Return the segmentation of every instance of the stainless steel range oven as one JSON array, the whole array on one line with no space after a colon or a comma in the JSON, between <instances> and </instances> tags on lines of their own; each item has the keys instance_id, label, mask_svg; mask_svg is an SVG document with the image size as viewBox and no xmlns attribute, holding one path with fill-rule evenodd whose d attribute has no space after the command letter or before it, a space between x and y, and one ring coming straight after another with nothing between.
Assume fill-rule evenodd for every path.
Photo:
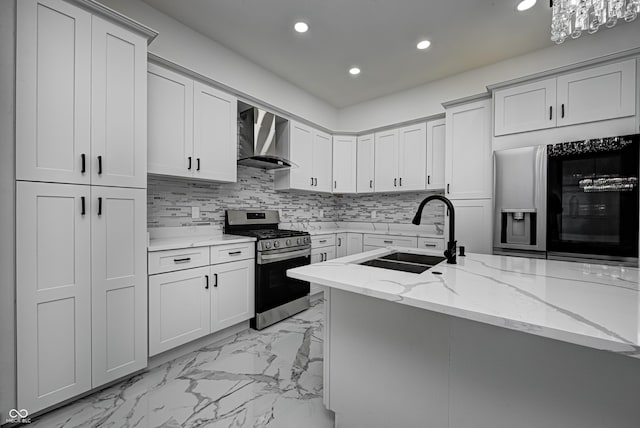
<instances>
[{"instance_id":1,"label":"stainless steel range oven","mask_svg":"<svg viewBox=\"0 0 640 428\"><path fill-rule=\"evenodd\" d=\"M638 262L638 240L639 212L638 207L639 135L625 136L564 143L547 146L547 257L558 259L571 258L610 260L636 266Z\"/></svg>"},{"instance_id":2,"label":"stainless steel range oven","mask_svg":"<svg viewBox=\"0 0 640 428\"><path fill-rule=\"evenodd\" d=\"M286 270L310 264L311 242L309 234L301 231L278 229L279 215L277 211L271 210L227 210L225 217L225 233L256 237L256 256L255 299L256 316L251 321L251 327L260 330L290 316L309 308L310 304L310 283L287 277Z\"/></svg>"}]
</instances>

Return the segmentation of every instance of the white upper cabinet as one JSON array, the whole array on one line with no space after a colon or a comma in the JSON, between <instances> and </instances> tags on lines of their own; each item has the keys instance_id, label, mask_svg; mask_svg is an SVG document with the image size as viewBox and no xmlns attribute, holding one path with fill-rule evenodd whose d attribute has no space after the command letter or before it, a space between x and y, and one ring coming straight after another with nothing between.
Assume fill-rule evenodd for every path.
<instances>
[{"instance_id":1,"label":"white upper cabinet","mask_svg":"<svg viewBox=\"0 0 640 428\"><path fill-rule=\"evenodd\" d=\"M556 78L544 80L505 89L497 90L494 95L494 119L496 136L555 127L557 114L554 110L556 102Z\"/></svg>"},{"instance_id":2,"label":"white upper cabinet","mask_svg":"<svg viewBox=\"0 0 640 428\"><path fill-rule=\"evenodd\" d=\"M96 387L146 367L147 363L147 274L146 251L146 192L142 189L134 189L92 186L91 252L92 284L92 386Z\"/></svg>"},{"instance_id":3,"label":"white upper cabinet","mask_svg":"<svg viewBox=\"0 0 640 428\"><path fill-rule=\"evenodd\" d=\"M332 136L326 133L318 131L315 131L314 135L313 152L313 163L314 189L320 192L331 193L333 186L333 170L332 166L333 158L333 147Z\"/></svg>"},{"instance_id":4,"label":"white upper cabinet","mask_svg":"<svg viewBox=\"0 0 640 428\"><path fill-rule=\"evenodd\" d=\"M356 193L356 186L357 144L355 136L333 136L333 193Z\"/></svg>"},{"instance_id":5,"label":"white upper cabinet","mask_svg":"<svg viewBox=\"0 0 640 428\"><path fill-rule=\"evenodd\" d=\"M232 182L237 181L237 99L223 92L195 81L194 86L194 135L193 154L194 158L193 173L195 178L219 181Z\"/></svg>"},{"instance_id":6,"label":"white upper cabinet","mask_svg":"<svg viewBox=\"0 0 640 428\"><path fill-rule=\"evenodd\" d=\"M296 165L286 170L276 170L275 175L275 189L280 190L303 190L326 193L331 193L333 186L333 141L331 135L311 127L291 120L289 126L289 138L282 141L283 155Z\"/></svg>"},{"instance_id":7,"label":"white upper cabinet","mask_svg":"<svg viewBox=\"0 0 640 428\"><path fill-rule=\"evenodd\" d=\"M539 81L497 90L494 93L495 136L538 130L560 126L573 125L636 115L636 59L630 59L625 61L603 65L565 74Z\"/></svg>"},{"instance_id":8,"label":"white upper cabinet","mask_svg":"<svg viewBox=\"0 0 640 428\"><path fill-rule=\"evenodd\" d=\"M149 63L148 70L149 89L148 94L148 173L223 182L235 182L237 178L237 99L233 96L168 69Z\"/></svg>"},{"instance_id":9,"label":"white upper cabinet","mask_svg":"<svg viewBox=\"0 0 640 428\"><path fill-rule=\"evenodd\" d=\"M491 103L488 99L447 108L446 113L446 131L445 195L451 199L474 199L491 198L492 194L493 172L491 130Z\"/></svg>"},{"instance_id":10,"label":"white upper cabinet","mask_svg":"<svg viewBox=\"0 0 640 428\"><path fill-rule=\"evenodd\" d=\"M375 134L375 153L374 158L375 192L388 192L424 190L426 185L426 162L427 152L426 123L417 124L381 132Z\"/></svg>"},{"instance_id":11,"label":"white upper cabinet","mask_svg":"<svg viewBox=\"0 0 640 428\"><path fill-rule=\"evenodd\" d=\"M445 185L445 168L446 126L446 122L444 118L427 122L426 126L427 140L427 163L426 170L427 178L426 189L430 190L439 189L443 189Z\"/></svg>"},{"instance_id":12,"label":"white upper cabinet","mask_svg":"<svg viewBox=\"0 0 640 428\"><path fill-rule=\"evenodd\" d=\"M95 185L145 188L147 176L147 54L147 38L133 34L121 27L94 16L92 20L92 78L91 139L92 153L91 168L92 174L91 183Z\"/></svg>"},{"instance_id":13,"label":"white upper cabinet","mask_svg":"<svg viewBox=\"0 0 640 428\"><path fill-rule=\"evenodd\" d=\"M192 155L193 133L193 80L170 70L149 63L148 68L148 173L176 176L184 176L188 171L188 157Z\"/></svg>"},{"instance_id":14,"label":"white upper cabinet","mask_svg":"<svg viewBox=\"0 0 640 428\"><path fill-rule=\"evenodd\" d=\"M356 172L357 178L356 189L357 193L369 193L374 192L375 179L374 172L375 165L374 134L370 134L357 137L357 163Z\"/></svg>"},{"instance_id":15,"label":"white upper cabinet","mask_svg":"<svg viewBox=\"0 0 640 428\"><path fill-rule=\"evenodd\" d=\"M375 163L374 172L375 176L374 183L375 192L392 192L397 190L398 164L398 130L394 129L382 132L375 133Z\"/></svg>"},{"instance_id":16,"label":"white upper cabinet","mask_svg":"<svg viewBox=\"0 0 640 428\"><path fill-rule=\"evenodd\" d=\"M420 123L398 129L398 185L397 189L401 191L407 191L424 190L426 182L426 164L427 150L426 123Z\"/></svg>"},{"instance_id":17,"label":"white upper cabinet","mask_svg":"<svg viewBox=\"0 0 640 428\"><path fill-rule=\"evenodd\" d=\"M21 180L46 181L85 184L89 184L91 179L91 14L60 0L22 0L17 2L17 16L19 24L17 28L16 65L16 179Z\"/></svg>"},{"instance_id":18,"label":"white upper cabinet","mask_svg":"<svg viewBox=\"0 0 640 428\"><path fill-rule=\"evenodd\" d=\"M557 77L558 126L590 122L634 115L636 110L636 59L626 61L593 68Z\"/></svg>"}]
</instances>

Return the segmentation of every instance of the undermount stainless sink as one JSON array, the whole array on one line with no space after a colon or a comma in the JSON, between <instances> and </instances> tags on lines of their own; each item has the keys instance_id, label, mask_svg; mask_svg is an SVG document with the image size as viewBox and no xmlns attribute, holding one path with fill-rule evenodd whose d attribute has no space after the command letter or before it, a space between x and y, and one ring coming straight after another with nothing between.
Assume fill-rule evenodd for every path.
<instances>
[{"instance_id":1,"label":"undermount stainless sink","mask_svg":"<svg viewBox=\"0 0 640 428\"><path fill-rule=\"evenodd\" d=\"M406 253L397 252L378 258L359 263L359 264L369 266L413 273L421 273L432 268L432 267L445 260L445 257Z\"/></svg>"}]
</instances>

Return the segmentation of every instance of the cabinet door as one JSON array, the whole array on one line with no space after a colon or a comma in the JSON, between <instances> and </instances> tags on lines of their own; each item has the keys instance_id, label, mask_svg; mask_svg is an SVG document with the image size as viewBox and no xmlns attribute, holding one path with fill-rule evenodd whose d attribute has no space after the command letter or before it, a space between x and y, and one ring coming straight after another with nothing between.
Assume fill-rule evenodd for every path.
<instances>
[{"instance_id":1,"label":"cabinet door","mask_svg":"<svg viewBox=\"0 0 640 428\"><path fill-rule=\"evenodd\" d=\"M426 186L426 172L427 150L426 123L420 123L409 126L400 128L398 132L398 189L402 191L408 191L425 190Z\"/></svg>"},{"instance_id":2,"label":"cabinet door","mask_svg":"<svg viewBox=\"0 0 640 428\"><path fill-rule=\"evenodd\" d=\"M337 255L337 252L335 247L326 247L328 248L324 248L325 260L326 261L335 259Z\"/></svg>"},{"instance_id":3,"label":"cabinet door","mask_svg":"<svg viewBox=\"0 0 640 428\"><path fill-rule=\"evenodd\" d=\"M357 137L357 182L356 187L357 193L369 193L374 191L374 134L370 134Z\"/></svg>"},{"instance_id":4,"label":"cabinet door","mask_svg":"<svg viewBox=\"0 0 640 428\"><path fill-rule=\"evenodd\" d=\"M337 233L336 236L336 257L343 257L347 255L347 233Z\"/></svg>"},{"instance_id":5,"label":"cabinet door","mask_svg":"<svg viewBox=\"0 0 640 428\"><path fill-rule=\"evenodd\" d=\"M290 187L294 189L312 190L314 181L313 178L314 174L313 167L313 148L314 138L312 129L299 123L291 122L289 160L298 166L289 169L290 179Z\"/></svg>"},{"instance_id":6,"label":"cabinet door","mask_svg":"<svg viewBox=\"0 0 640 428\"><path fill-rule=\"evenodd\" d=\"M443 189L445 185L445 148L446 144L445 131L445 119L441 119L427 122L427 181L426 186L427 190Z\"/></svg>"},{"instance_id":7,"label":"cabinet door","mask_svg":"<svg viewBox=\"0 0 640 428\"><path fill-rule=\"evenodd\" d=\"M356 137L348 136L333 136L333 193L356 193L356 169L357 161L356 156L357 152L356 141Z\"/></svg>"},{"instance_id":8,"label":"cabinet door","mask_svg":"<svg viewBox=\"0 0 640 428\"><path fill-rule=\"evenodd\" d=\"M146 367L147 361L147 297L146 252L146 192L142 189L115 188L92 186L92 222L91 226L92 270L92 386L96 387Z\"/></svg>"},{"instance_id":9,"label":"cabinet door","mask_svg":"<svg viewBox=\"0 0 640 428\"><path fill-rule=\"evenodd\" d=\"M193 123L194 129L194 177L204 179L228 182L235 182L237 178L237 99L230 95L195 81L194 86L194 119Z\"/></svg>"},{"instance_id":10,"label":"cabinet door","mask_svg":"<svg viewBox=\"0 0 640 428\"><path fill-rule=\"evenodd\" d=\"M106 186L118 186L140 188L146 188L147 169L147 40L116 25L94 16L92 20L92 98L91 121L92 184Z\"/></svg>"},{"instance_id":11,"label":"cabinet door","mask_svg":"<svg viewBox=\"0 0 640 428\"><path fill-rule=\"evenodd\" d=\"M478 200L452 200L455 210L455 237L458 246L465 246L465 251L478 253L491 254L493 245L492 236L492 199L480 199ZM448 230L449 218L448 213L445 212L445 230Z\"/></svg>"},{"instance_id":12,"label":"cabinet door","mask_svg":"<svg viewBox=\"0 0 640 428\"><path fill-rule=\"evenodd\" d=\"M363 252L363 235L360 233L347 233L347 255L357 254Z\"/></svg>"},{"instance_id":13,"label":"cabinet door","mask_svg":"<svg viewBox=\"0 0 640 428\"><path fill-rule=\"evenodd\" d=\"M90 138L91 84L91 14L60 0L22 0L17 2L16 81L16 179L27 180L87 184L91 181L89 159L91 155Z\"/></svg>"},{"instance_id":14,"label":"cabinet door","mask_svg":"<svg viewBox=\"0 0 640 428\"><path fill-rule=\"evenodd\" d=\"M210 291L211 299L211 332L215 332L251 318L255 316L255 259L249 259L240 261L215 265L211 267L213 279L213 287Z\"/></svg>"},{"instance_id":15,"label":"cabinet door","mask_svg":"<svg viewBox=\"0 0 640 428\"><path fill-rule=\"evenodd\" d=\"M375 192L392 192L398 189L397 183L398 173L398 130L390 130L375 134L375 141L374 145L375 155L375 163L374 172L375 176L374 183Z\"/></svg>"},{"instance_id":16,"label":"cabinet door","mask_svg":"<svg viewBox=\"0 0 640 428\"><path fill-rule=\"evenodd\" d=\"M623 62L611 64L561 76L557 78L558 92L557 96L558 114L558 125L569 125L628 116L634 116L636 107L636 60L632 59Z\"/></svg>"},{"instance_id":17,"label":"cabinet door","mask_svg":"<svg viewBox=\"0 0 640 428\"><path fill-rule=\"evenodd\" d=\"M333 186L333 170L332 166L333 160L333 147L331 135L318 131L314 131L313 150L313 167L315 182L313 189L319 192L331 193Z\"/></svg>"},{"instance_id":18,"label":"cabinet door","mask_svg":"<svg viewBox=\"0 0 640 428\"><path fill-rule=\"evenodd\" d=\"M188 177L192 175L193 169L189 169L189 157L193 163L193 81L179 74L149 63L148 71L148 173L155 174Z\"/></svg>"},{"instance_id":19,"label":"cabinet door","mask_svg":"<svg viewBox=\"0 0 640 428\"><path fill-rule=\"evenodd\" d=\"M91 317L90 224L91 218L89 205L90 195L89 186L18 182L16 192L16 278L17 338L17 378L18 408L25 408L32 412L38 411L91 389ZM86 215L82 214L83 197Z\"/></svg>"},{"instance_id":20,"label":"cabinet door","mask_svg":"<svg viewBox=\"0 0 640 428\"><path fill-rule=\"evenodd\" d=\"M471 199L490 198L492 194L493 171L490 123L491 114L490 109L490 100L483 100L478 102L452 107L446 111L446 152L445 175L446 179L445 194L451 199Z\"/></svg>"},{"instance_id":21,"label":"cabinet door","mask_svg":"<svg viewBox=\"0 0 640 428\"><path fill-rule=\"evenodd\" d=\"M149 351L150 357L206 335L210 332L210 318L211 314L210 299L211 276L210 267L203 267L149 276Z\"/></svg>"},{"instance_id":22,"label":"cabinet door","mask_svg":"<svg viewBox=\"0 0 640 428\"><path fill-rule=\"evenodd\" d=\"M550 128L556 126L556 119L558 112L554 111L556 102L556 77L545 80L498 90L494 94L494 112L495 136Z\"/></svg>"}]
</instances>

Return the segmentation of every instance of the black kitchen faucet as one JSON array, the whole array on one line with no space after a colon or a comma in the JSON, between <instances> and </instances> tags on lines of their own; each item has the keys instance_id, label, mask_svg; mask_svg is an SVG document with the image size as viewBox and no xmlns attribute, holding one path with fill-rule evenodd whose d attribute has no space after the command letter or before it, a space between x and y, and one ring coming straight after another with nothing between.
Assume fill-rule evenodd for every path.
<instances>
[{"instance_id":1,"label":"black kitchen faucet","mask_svg":"<svg viewBox=\"0 0 640 428\"><path fill-rule=\"evenodd\" d=\"M412 221L413 224L418 225L420 224L424 206L429 202L433 200L440 200L446 205L449 211L449 239L446 250L444 251L444 255L447 259L447 263L452 264L456 264L456 246L457 244L455 240L455 210L453 205L449 199L441 195L431 195L423 200L420 204L418 209Z\"/></svg>"}]
</instances>

